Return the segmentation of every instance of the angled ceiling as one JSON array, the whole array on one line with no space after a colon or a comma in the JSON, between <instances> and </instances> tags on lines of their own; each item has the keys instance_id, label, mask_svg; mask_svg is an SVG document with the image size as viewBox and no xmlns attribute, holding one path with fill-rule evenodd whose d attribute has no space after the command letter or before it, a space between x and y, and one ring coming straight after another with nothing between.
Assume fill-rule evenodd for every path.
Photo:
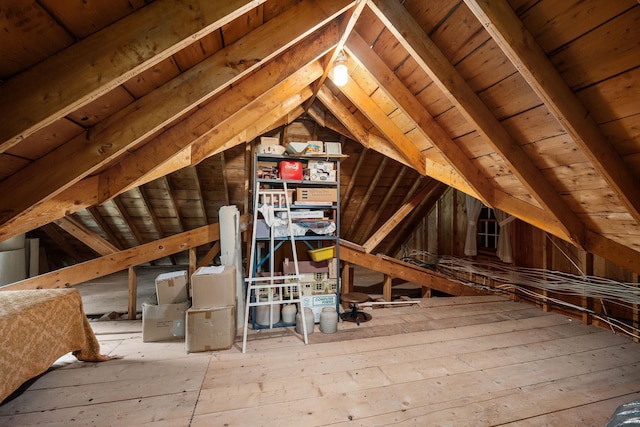
<instances>
[{"instance_id":1,"label":"angled ceiling","mask_svg":"<svg viewBox=\"0 0 640 427\"><path fill-rule=\"evenodd\" d=\"M231 203L247 207L246 144L265 133L285 134L292 122L312 122L312 136L342 140L350 157L345 161L346 231L354 241L366 241L374 225L387 219L368 207L380 205L391 188L399 197L387 201L390 213L418 191L437 182L456 188L582 248L636 271L640 262L640 96L640 6L637 1L473 0L458 1L232 0L70 2L10 0L0 7L0 118L0 240L40 228L55 236L53 226L94 235L95 253L126 248L217 221L217 207ZM341 48L347 54L350 80L340 89L332 83L331 64Z\"/></svg>"}]
</instances>

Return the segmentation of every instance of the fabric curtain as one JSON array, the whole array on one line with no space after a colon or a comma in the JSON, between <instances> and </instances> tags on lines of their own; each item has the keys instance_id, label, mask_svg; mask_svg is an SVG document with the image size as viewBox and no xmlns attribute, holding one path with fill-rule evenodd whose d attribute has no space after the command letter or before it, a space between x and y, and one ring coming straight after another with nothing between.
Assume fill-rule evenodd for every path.
<instances>
[{"instance_id":1,"label":"fabric curtain","mask_svg":"<svg viewBox=\"0 0 640 427\"><path fill-rule=\"evenodd\" d=\"M498 209L494 209L495 215L500 227L498 242L497 255L499 259L506 263L512 263L511 229L511 222L516 218Z\"/></svg>"},{"instance_id":2,"label":"fabric curtain","mask_svg":"<svg viewBox=\"0 0 640 427\"><path fill-rule=\"evenodd\" d=\"M483 204L482 202L466 194L467 223L467 229L464 253L468 256L473 256L477 255L477 221L481 211Z\"/></svg>"}]
</instances>

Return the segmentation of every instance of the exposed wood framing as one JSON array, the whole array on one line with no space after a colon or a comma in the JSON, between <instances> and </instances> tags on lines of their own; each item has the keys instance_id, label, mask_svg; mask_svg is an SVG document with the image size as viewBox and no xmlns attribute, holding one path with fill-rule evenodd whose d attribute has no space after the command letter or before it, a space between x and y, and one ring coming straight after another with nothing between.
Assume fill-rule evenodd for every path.
<instances>
[{"instance_id":1,"label":"exposed wood framing","mask_svg":"<svg viewBox=\"0 0 640 427\"><path fill-rule=\"evenodd\" d=\"M448 294L461 296L466 295L485 295L474 288L455 282L449 280L446 276L406 263L387 257L382 257L369 254L356 250L353 245L341 241L340 254L340 260L364 267L368 269L416 283L424 287L432 288Z\"/></svg>"},{"instance_id":2,"label":"exposed wood framing","mask_svg":"<svg viewBox=\"0 0 640 427\"><path fill-rule=\"evenodd\" d=\"M264 2L264 0L193 0L188 7L177 8L170 2L159 2L152 4L98 32L3 84L0 92L2 99L11 99L11 102L0 102L0 115L3 119L0 125L0 152L4 152L13 145L48 124L87 103L97 96L124 82L136 73L157 63ZM48 76L42 80L36 76Z\"/></svg>"},{"instance_id":3,"label":"exposed wood framing","mask_svg":"<svg viewBox=\"0 0 640 427\"><path fill-rule=\"evenodd\" d=\"M464 0L468 6L531 87L554 115L560 124L571 137L598 172L606 181L627 208L636 221L640 221L640 189L627 165L608 141L600 128L547 57L545 53L505 0L494 1L482 0Z\"/></svg>"},{"instance_id":4,"label":"exposed wood framing","mask_svg":"<svg viewBox=\"0 0 640 427\"><path fill-rule=\"evenodd\" d=\"M134 267L129 267L128 270L128 320L135 320L137 316L137 276Z\"/></svg>"},{"instance_id":5,"label":"exposed wood framing","mask_svg":"<svg viewBox=\"0 0 640 427\"><path fill-rule=\"evenodd\" d=\"M175 193L172 187L172 185L168 176L162 177L162 181L168 192L172 207L175 212L178 223L177 225L181 232L185 230L184 221L182 213L179 205L175 196Z\"/></svg>"},{"instance_id":6,"label":"exposed wood framing","mask_svg":"<svg viewBox=\"0 0 640 427\"><path fill-rule=\"evenodd\" d=\"M135 223L129 214L120 197L115 197L112 201L115 208L119 213L119 214L124 220L124 227L128 228L131 232L138 245L146 242L145 241L140 232L136 226Z\"/></svg>"},{"instance_id":7,"label":"exposed wood framing","mask_svg":"<svg viewBox=\"0 0 640 427\"><path fill-rule=\"evenodd\" d=\"M54 242L60 249L77 262L81 262L84 258L73 246L69 241L60 231L57 227L52 224L49 224L41 228Z\"/></svg>"},{"instance_id":8,"label":"exposed wood framing","mask_svg":"<svg viewBox=\"0 0 640 427\"><path fill-rule=\"evenodd\" d=\"M394 230L396 226L408 216L427 196L433 190L437 182L433 180L423 187L410 201L403 203L399 209L362 245L366 253L370 253Z\"/></svg>"},{"instance_id":9,"label":"exposed wood framing","mask_svg":"<svg viewBox=\"0 0 640 427\"><path fill-rule=\"evenodd\" d=\"M407 161L409 165L423 175L426 175L426 160L424 154L420 152L416 146L395 124L380 108L353 80L349 79L347 83L343 86L340 89L358 109L364 113L367 117L376 127L397 149Z\"/></svg>"},{"instance_id":10,"label":"exposed wood framing","mask_svg":"<svg viewBox=\"0 0 640 427\"><path fill-rule=\"evenodd\" d=\"M115 246L87 228L84 225L74 218L69 216L56 220L55 224L89 247L97 253L102 256L111 254L117 252L119 249Z\"/></svg>"},{"instance_id":11,"label":"exposed wood framing","mask_svg":"<svg viewBox=\"0 0 640 427\"><path fill-rule=\"evenodd\" d=\"M217 241L216 242L212 242L213 244L211 248L205 255L197 264L196 268L202 267L203 266L210 265L213 260L220 252L220 243L221 242Z\"/></svg>"},{"instance_id":12,"label":"exposed wood framing","mask_svg":"<svg viewBox=\"0 0 640 427\"><path fill-rule=\"evenodd\" d=\"M20 216L36 204L51 198L109 162L166 125L175 117L209 99L226 87L290 48L298 41L329 22L347 5L348 1L332 0L323 2L321 9L311 2L300 3L243 37L241 41L223 49L182 74L172 81L126 107L94 127L89 135L81 135L0 182L0 222L5 223ZM219 61L228 64L226 73L220 73L214 65ZM10 189L25 195L20 198L7 197ZM246 57L261 58L261 61L246 62ZM166 103L169 91L172 102ZM65 162L72 157L74 162Z\"/></svg>"},{"instance_id":13,"label":"exposed wood framing","mask_svg":"<svg viewBox=\"0 0 640 427\"><path fill-rule=\"evenodd\" d=\"M407 170L407 168L401 168L399 172L396 176L391 186L379 206L374 215L373 219L366 224L366 228L363 234L364 238L371 239L372 237L370 234L384 212L386 207L391 199L394 195L401 181Z\"/></svg>"},{"instance_id":14,"label":"exposed wood framing","mask_svg":"<svg viewBox=\"0 0 640 427\"><path fill-rule=\"evenodd\" d=\"M119 238L117 234L113 231L111 227L100 213L96 206L91 206L86 209L96 223L102 230L106 235L114 246L121 250L129 246L122 242Z\"/></svg>"},{"instance_id":15,"label":"exposed wood framing","mask_svg":"<svg viewBox=\"0 0 640 427\"><path fill-rule=\"evenodd\" d=\"M49 289L70 287L89 280L97 278L173 254L215 241L220 239L218 223L198 228L139 246L121 251L117 253L87 261L11 284L0 288L0 291L26 289ZM241 227L245 227L249 218L241 215Z\"/></svg>"},{"instance_id":16,"label":"exposed wood framing","mask_svg":"<svg viewBox=\"0 0 640 427\"><path fill-rule=\"evenodd\" d=\"M526 154L438 48L416 23L404 7L399 3L383 0L372 0L369 5L413 58L447 96L460 112L506 162L511 170L539 203L559 220L559 224L564 230L564 236L578 247L583 247L585 239L585 229L578 217L567 206L560 196L530 160Z\"/></svg>"},{"instance_id":17,"label":"exposed wood framing","mask_svg":"<svg viewBox=\"0 0 640 427\"><path fill-rule=\"evenodd\" d=\"M204 141L196 148L200 160L216 149L220 149L235 134L234 130L257 120L267 111L274 108L275 102L284 102L319 76L323 70L314 59L332 46L337 38L337 33L326 30L319 39L311 37L295 48L289 50L275 61L266 64L256 75L256 79L239 83L223 95L194 113L190 118L174 126L135 152L130 154L118 164L100 173L99 177L88 177L56 197L33 208L17 221L17 218L0 225L0 238L5 239L40 226L77 210L109 199L132 185L140 185L146 182L147 175L157 167L158 163L171 158L182 150L191 150L191 145L201 140L202 134L194 136L194 129L204 129L215 136ZM191 153L187 163L171 164L175 170L191 164ZM261 96L269 98L269 103L265 104ZM230 112L231 105L238 110ZM100 194L100 199L96 201L96 194ZM95 186L100 182L99 191Z\"/></svg>"},{"instance_id":18,"label":"exposed wood framing","mask_svg":"<svg viewBox=\"0 0 640 427\"><path fill-rule=\"evenodd\" d=\"M356 212L353 216L350 224L345 236L351 236L352 230L355 234L356 227L360 225L360 219L367 207L369 201L385 169L388 159L387 157L383 157L381 163L377 168L373 178L370 182L366 192L364 196L361 200Z\"/></svg>"},{"instance_id":19,"label":"exposed wood framing","mask_svg":"<svg viewBox=\"0 0 640 427\"><path fill-rule=\"evenodd\" d=\"M470 185L479 199L489 206L495 203L493 186L467 156L434 119L406 87L357 33L353 33L347 44L347 48L357 62L363 66L380 87L400 108L404 114L415 122L420 132L427 137L432 144L438 149L454 168Z\"/></svg>"}]
</instances>

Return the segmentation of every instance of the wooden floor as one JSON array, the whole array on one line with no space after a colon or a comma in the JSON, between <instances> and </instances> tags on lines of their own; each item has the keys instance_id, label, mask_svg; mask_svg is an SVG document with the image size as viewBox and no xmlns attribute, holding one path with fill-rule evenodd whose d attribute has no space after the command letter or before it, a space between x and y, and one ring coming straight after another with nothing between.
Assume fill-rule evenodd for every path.
<instances>
[{"instance_id":1,"label":"wooden floor","mask_svg":"<svg viewBox=\"0 0 640 427\"><path fill-rule=\"evenodd\" d=\"M241 340L229 351L186 354L183 342L142 343L140 321L114 321L92 322L104 352L123 358L102 363L81 363L66 355L50 370L0 406L0 426L145 426L374 426L603 426L617 405L640 398L640 347L628 338L594 326L586 326L558 314L545 313L526 304L508 301L500 297L428 298L413 306L371 310L374 319L359 326L340 322L337 334L321 334L317 326L306 347L296 333L287 328L250 334L246 355L241 353Z\"/></svg>"}]
</instances>

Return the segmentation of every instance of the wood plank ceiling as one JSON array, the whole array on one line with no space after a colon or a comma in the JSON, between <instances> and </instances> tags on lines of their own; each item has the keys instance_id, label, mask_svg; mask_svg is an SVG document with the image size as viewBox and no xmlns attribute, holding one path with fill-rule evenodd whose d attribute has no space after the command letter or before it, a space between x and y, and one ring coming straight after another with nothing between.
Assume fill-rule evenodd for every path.
<instances>
[{"instance_id":1,"label":"wood plank ceiling","mask_svg":"<svg viewBox=\"0 0 640 427\"><path fill-rule=\"evenodd\" d=\"M139 245L216 222L218 208L231 203L248 210L251 143L264 132L288 140L304 137L342 141L345 153L342 192L344 198L343 235L348 240L363 244L387 218L418 193L424 200L414 218L420 218L449 185L578 246L632 270L640 271L640 6L637 1L556 0L357 0L184 0L39 1L6 0L0 6L0 240L38 230L61 247L73 263ZM340 89L332 83L331 64L341 49L347 54L350 80ZM396 238L381 247L390 251L400 238Z\"/></svg>"}]
</instances>

